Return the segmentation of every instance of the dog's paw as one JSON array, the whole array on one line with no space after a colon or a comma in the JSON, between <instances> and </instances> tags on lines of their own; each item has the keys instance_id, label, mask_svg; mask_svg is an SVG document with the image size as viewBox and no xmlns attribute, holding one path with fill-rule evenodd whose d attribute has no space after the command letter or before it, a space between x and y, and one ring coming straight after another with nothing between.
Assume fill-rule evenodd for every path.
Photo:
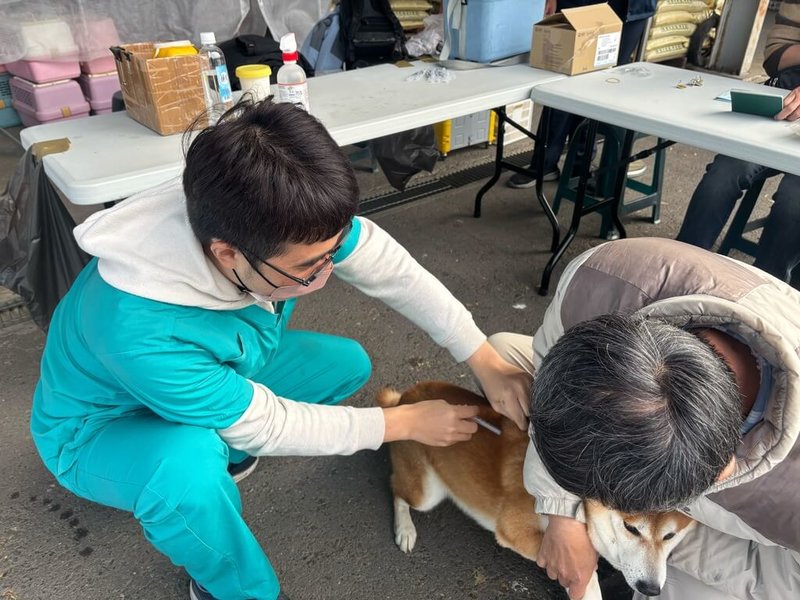
<instances>
[{"instance_id":1,"label":"dog's paw","mask_svg":"<svg viewBox=\"0 0 800 600\"><path fill-rule=\"evenodd\" d=\"M395 530L395 541L398 547L405 553L410 553L413 549L416 543L417 537L416 529L413 522L409 521L401 524L398 524Z\"/></svg>"}]
</instances>

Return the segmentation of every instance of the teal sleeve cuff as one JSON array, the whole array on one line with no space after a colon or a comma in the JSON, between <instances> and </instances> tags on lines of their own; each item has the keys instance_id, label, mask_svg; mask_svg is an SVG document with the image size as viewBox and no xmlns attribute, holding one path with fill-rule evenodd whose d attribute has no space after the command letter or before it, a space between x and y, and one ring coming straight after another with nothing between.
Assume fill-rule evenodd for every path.
<instances>
[{"instance_id":1,"label":"teal sleeve cuff","mask_svg":"<svg viewBox=\"0 0 800 600\"><path fill-rule=\"evenodd\" d=\"M351 222L352 226L350 231L342 246L333 258L333 263L336 264L348 258L356 248L361 232L361 220L357 217L353 217Z\"/></svg>"}]
</instances>

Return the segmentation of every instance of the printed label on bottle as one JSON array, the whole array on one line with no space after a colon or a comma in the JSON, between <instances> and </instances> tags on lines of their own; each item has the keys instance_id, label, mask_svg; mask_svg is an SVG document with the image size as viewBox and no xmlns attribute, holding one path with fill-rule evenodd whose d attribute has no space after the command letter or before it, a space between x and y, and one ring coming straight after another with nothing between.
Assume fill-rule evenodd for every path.
<instances>
[{"instance_id":1,"label":"printed label on bottle","mask_svg":"<svg viewBox=\"0 0 800 600\"><path fill-rule=\"evenodd\" d=\"M216 67L216 73L219 86L218 91L221 102L226 104L232 101L232 90L227 69L225 65L220 65Z\"/></svg>"},{"instance_id":2,"label":"printed label on bottle","mask_svg":"<svg viewBox=\"0 0 800 600\"><path fill-rule=\"evenodd\" d=\"M302 83L298 84L279 84L279 97L281 102L294 104L302 108L308 112L310 112L310 108L307 83Z\"/></svg>"}]
</instances>

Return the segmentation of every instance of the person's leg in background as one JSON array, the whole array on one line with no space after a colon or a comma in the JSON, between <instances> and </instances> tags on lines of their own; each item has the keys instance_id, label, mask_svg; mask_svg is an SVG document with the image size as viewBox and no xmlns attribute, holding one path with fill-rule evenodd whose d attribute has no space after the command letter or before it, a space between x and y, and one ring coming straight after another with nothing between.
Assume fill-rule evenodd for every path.
<instances>
[{"instance_id":1,"label":"person's leg in background","mask_svg":"<svg viewBox=\"0 0 800 600\"><path fill-rule=\"evenodd\" d=\"M550 116L544 165L544 181L558 181L560 174L558 164L568 137L582 119L570 113L554 109L550 110ZM512 188L521 189L533 187L535 183L535 177L520 173L516 173L509 178L507 185ZM538 165L538 155L535 148L529 170L536 172ZM541 139L542 124L540 120L537 131L537 139Z\"/></svg>"},{"instance_id":2,"label":"person's leg in background","mask_svg":"<svg viewBox=\"0 0 800 600\"><path fill-rule=\"evenodd\" d=\"M279 593L279 583L267 557L241 515L242 507L238 490L228 470L229 449L214 429L169 422L152 413L145 412L117 419L108 424L80 452L75 465L60 478L63 485L83 498L133 513L142 526L146 538L175 564L186 569L192 579L202 586L201 593L219 600L275 600ZM270 364L253 378L268 386L278 395L312 403L335 404L354 394L369 378L371 366L366 352L356 341L321 334L291 330L284 332L279 348Z\"/></svg>"},{"instance_id":3,"label":"person's leg in background","mask_svg":"<svg viewBox=\"0 0 800 600\"><path fill-rule=\"evenodd\" d=\"M800 263L800 207L800 177L785 173L773 197L774 202L761 235L754 265L759 268L784 281L790 282L793 268Z\"/></svg>"},{"instance_id":4,"label":"person's leg in background","mask_svg":"<svg viewBox=\"0 0 800 600\"><path fill-rule=\"evenodd\" d=\"M635 61L635 54L643 40L648 19L637 19L639 20L625 22L622 28L622 32L620 42L620 48L618 58L618 65L625 65Z\"/></svg>"},{"instance_id":5,"label":"person's leg in background","mask_svg":"<svg viewBox=\"0 0 800 600\"><path fill-rule=\"evenodd\" d=\"M775 171L756 164L722 155L718 155L706 168L706 172L694 192L686 212L677 240L706 249L712 248L738 201L746 190L757 180L774 175Z\"/></svg>"}]
</instances>

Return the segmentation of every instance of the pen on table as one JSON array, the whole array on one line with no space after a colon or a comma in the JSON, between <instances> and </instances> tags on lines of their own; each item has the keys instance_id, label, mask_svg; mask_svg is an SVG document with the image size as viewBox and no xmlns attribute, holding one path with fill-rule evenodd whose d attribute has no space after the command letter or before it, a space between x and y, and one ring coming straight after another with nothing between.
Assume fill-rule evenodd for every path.
<instances>
[{"instance_id":1,"label":"pen on table","mask_svg":"<svg viewBox=\"0 0 800 600\"><path fill-rule=\"evenodd\" d=\"M480 426L483 427L496 435L501 435L501 430L494 425L481 418L476 416L471 419Z\"/></svg>"}]
</instances>

